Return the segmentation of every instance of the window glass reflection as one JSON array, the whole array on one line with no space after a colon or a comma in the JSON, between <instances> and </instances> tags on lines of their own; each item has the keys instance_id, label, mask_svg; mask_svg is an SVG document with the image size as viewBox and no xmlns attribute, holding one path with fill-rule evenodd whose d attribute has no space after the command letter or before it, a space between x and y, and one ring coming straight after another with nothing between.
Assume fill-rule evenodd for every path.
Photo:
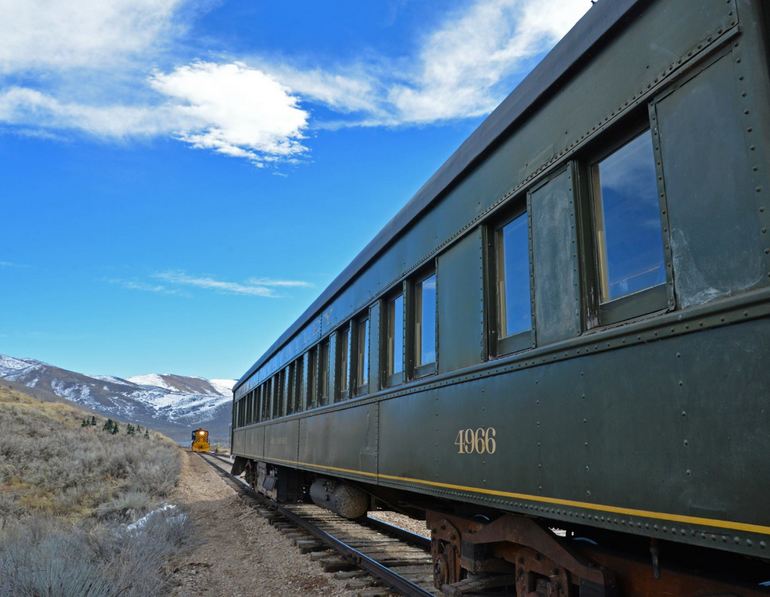
<instances>
[{"instance_id":1,"label":"window glass reflection","mask_svg":"<svg viewBox=\"0 0 770 597\"><path fill-rule=\"evenodd\" d=\"M403 295L399 295L388 302L387 330L388 334L388 371L390 375L401 373L403 369Z\"/></svg>"},{"instance_id":2,"label":"window glass reflection","mask_svg":"<svg viewBox=\"0 0 770 597\"><path fill-rule=\"evenodd\" d=\"M368 385L369 377L369 318L359 321L358 326L357 341L358 341L356 370L357 376L357 385L360 391L365 391L364 386Z\"/></svg>"},{"instance_id":3,"label":"window glass reflection","mask_svg":"<svg viewBox=\"0 0 770 597\"><path fill-rule=\"evenodd\" d=\"M329 341L328 338L320 344L319 361L319 375L318 394L319 404L323 405L328 403L328 390L329 380L328 376L329 370Z\"/></svg>"},{"instance_id":4,"label":"window glass reflection","mask_svg":"<svg viewBox=\"0 0 770 597\"><path fill-rule=\"evenodd\" d=\"M528 228L528 216L525 212L497 230L497 244L498 317L500 337L508 337L531 329L531 312Z\"/></svg>"},{"instance_id":5,"label":"window glass reflection","mask_svg":"<svg viewBox=\"0 0 770 597\"><path fill-rule=\"evenodd\" d=\"M436 362L436 275L434 274L417 283L415 295L415 347L416 367Z\"/></svg>"},{"instance_id":6,"label":"window glass reflection","mask_svg":"<svg viewBox=\"0 0 770 597\"><path fill-rule=\"evenodd\" d=\"M648 130L594 166L592 172L596 210L596 233L599 267L601 296L604 303L666 282L660 214L654 157L651 134Z\"/></svg>"},{"instance_id":7,"label":"window glass reflection","mask_svg":"<svg viewBox=\"0 0 770 597\"><path fill-rule=\"evenodd\" d=\"M348 378L350 359L351 326L348 326L339 333L339 373L340 377L339 382L340 393L344 393L348 391Z\"/></svg>"}]
</instances>

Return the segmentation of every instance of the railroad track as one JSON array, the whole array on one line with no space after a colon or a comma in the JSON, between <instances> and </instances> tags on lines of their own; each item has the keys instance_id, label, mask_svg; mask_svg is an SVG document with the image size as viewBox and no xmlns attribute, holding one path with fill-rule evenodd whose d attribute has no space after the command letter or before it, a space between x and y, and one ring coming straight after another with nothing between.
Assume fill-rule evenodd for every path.
<instances>
[{"instance_id":1,"label":"railroad track","mask_svg":"<svg viewBox=\"0 0 770 597\"><path fill-rule=\"evenodd\" d=\"M361 588L361 595L383 594L383 590L364 578L363 571L389 590L403 595L425 597L441 594L433 587L433 566L428 539L391 524L368 518L362 523L346 519L314 504L277 504L254 491L243 479L233 476L225 467L233 464L230 460L212 453L199 453L201 457L240 493L254 499L258 504L257 510L277 528L292 539L302 553L308 553L311 558L320 561L325 570L336 573L340 578L350 578L352 588Z\"/></svg>"}]
</instances>

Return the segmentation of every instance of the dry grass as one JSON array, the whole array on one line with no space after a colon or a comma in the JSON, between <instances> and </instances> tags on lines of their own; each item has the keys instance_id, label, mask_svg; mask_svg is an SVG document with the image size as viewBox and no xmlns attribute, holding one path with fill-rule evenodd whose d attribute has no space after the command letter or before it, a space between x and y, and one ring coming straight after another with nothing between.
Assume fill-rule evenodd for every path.
<instances>
[{"instance_id":1,"label":"dry grass","mask_svg":"<svg viewBox=\"0 0 770 597\"><path fill-rule=\"evenodd\" d=\"M97 596L158 594L163 585L161 570L164 561L181 543L186 528L178 514L153 516L140 530L130 531L126 525L152 509L169 496L179 476L179 454L174 444L157 434L127 436L123 424L121 433L113 435L103 430L104 418L97 417L97 426L80 426L83 418L92 416L67 404L43 402L0 384L0 595L90 595Z\"/></svg>"},{"instance_id":2,"label":"dry grass","mask_svg":"<svg viewBox=\"0 0 770 597\"><path fill-rule=\"evenodd\" d=\"M0 493L0 517L30 513L42 513L74 519L84 518L92 515L125 517L142 512L153 502L166 497L173 488L179 473L179 463L176 448L154 432L148 440L142 435L108 434L101 429L105 419L97 419L97 426L80 427L85 413L69 405L40 402L17 391L0 386Z\"/></svg>"}]
</instances>

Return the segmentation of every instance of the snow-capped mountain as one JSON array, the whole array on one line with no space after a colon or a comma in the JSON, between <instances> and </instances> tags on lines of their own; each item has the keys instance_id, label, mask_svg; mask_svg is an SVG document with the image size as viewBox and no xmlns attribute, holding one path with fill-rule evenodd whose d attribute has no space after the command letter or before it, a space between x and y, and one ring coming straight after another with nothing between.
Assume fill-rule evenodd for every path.
<instances>
[{"instance_id":1,"label":"snow-capped mountain","mask_svg":"<svg viewBox=\"0 0 770 597\"><path fill-rule=\"evenodd\" d=\"M181 442L188 442L191 430L199 425L208 428L213 442L228 443L233 380L221 379L210 380L171 374L149 374L126 379L112 376L91 376L63 369L35 360L0 355L0 379L26 387L31 392L48 398L52 396L73 402L107 416L156 429Z\"/></svg>"}]
</instances>

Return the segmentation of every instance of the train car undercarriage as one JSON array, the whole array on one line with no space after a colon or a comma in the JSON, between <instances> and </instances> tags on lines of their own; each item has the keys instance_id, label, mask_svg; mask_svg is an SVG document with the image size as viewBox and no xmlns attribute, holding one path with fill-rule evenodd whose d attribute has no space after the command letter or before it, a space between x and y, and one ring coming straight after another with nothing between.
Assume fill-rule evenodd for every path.
<instances>
[{"instance_id":1,"label":"train car undercarriage","mask_svg":"<svg viewBox=\"0 0 770 597\"><path fill-rule=\"evenodd\" d=\"M431 532L431 552L434 563L434 585L446 595L456 597L483 593L535 597L758 597L770 595L767 562L743 556L634 535L575 525L483 508L469 504L431 498L420 494L394 490L237 457L233 467L233 474L242 474L256 491L278 502L311 501L347 518L363 518L369 510L388 509L424 519Z\"/></svg>"}]
</instances>

